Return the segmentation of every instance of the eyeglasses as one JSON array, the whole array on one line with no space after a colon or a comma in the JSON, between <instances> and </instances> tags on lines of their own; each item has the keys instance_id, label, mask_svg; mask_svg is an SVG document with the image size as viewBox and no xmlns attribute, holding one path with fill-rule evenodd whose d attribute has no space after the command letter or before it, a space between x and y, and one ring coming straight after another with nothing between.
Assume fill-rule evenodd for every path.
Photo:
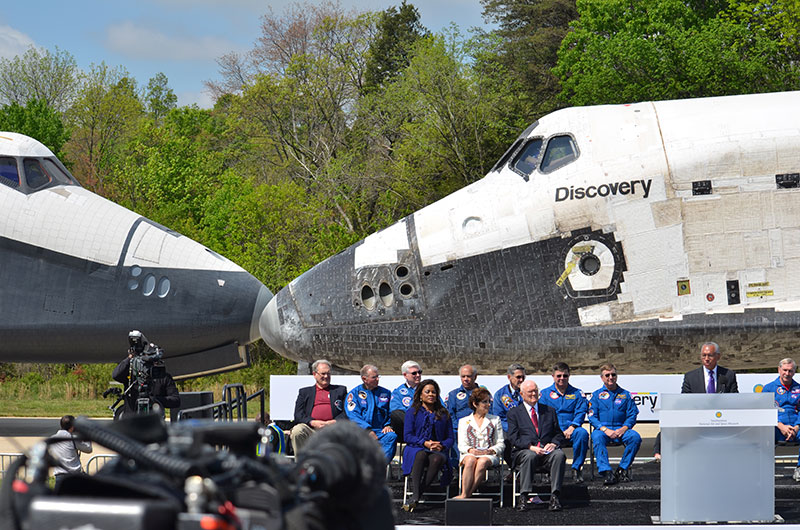
<instances>
[{"instance_id":1,"label":"eyeglasses","mask_svg":"<svg viewBox=\"0 0 800 530\"><path fill-rule=\"evenodd\" d=\"M608 378L612 378L617 377L617 373L608 373L606 374L602 374L602 377Z\"/></svg>"},{"instance_id":2,"label":"eyeglasses","mask_svg":"<svg viewBox=\"0 0 800 530\"><path fill-rule=\"evenodd\" d=\"M517 375L512 377L519 380L523 380L525 379L525 375Z\"/></svg>"},{"instance_id":3,"label":"eyeglasses","mask_svg":"<svg viewBox=\"0 0 800 530\"><path fill-rule=\"evenodd\" d=\"M569 375L565 374L566 375L555 375L554 377L557 379L562 379L569 378Z\"/></svg>"},{"instance_id":4,"label":"eyeglasses","mask_svg":"<svg viewBox=\"0 0 800 530\"><path fill-rule=\"evenodd\" d=\"M492 403L492 401L487 399L488 400L483 400L478 403L484 404L486 404L488 405Z\"/></svg>"},{"instance_id":5,"label":"eyeglasses","mask_svg":"<svg viewBox=\"0 0 800 530\"><path fill-rule=\"evenodd\" d=\"M422 373L421 369L416 371L412 371L406 372L409 374L413 376L421 375Z\"/></svg>"}]
</instances>

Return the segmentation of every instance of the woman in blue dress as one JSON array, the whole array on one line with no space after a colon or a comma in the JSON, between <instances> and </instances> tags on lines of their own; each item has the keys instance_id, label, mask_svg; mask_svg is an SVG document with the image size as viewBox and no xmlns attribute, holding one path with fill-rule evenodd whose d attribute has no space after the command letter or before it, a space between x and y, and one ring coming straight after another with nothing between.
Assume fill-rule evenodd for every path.
<instances>
[{"instance_id":1,"label":"woman in blue dress","mask_svg":"<svg viewBox=\"0 0 800 530\"><path fill-rule=\"evenodd\" d=\"M449 484L452 477L452 471L448 456L454 444L454 435L449 414L440 399L440 388L434 380L428 379L420 382L416 389L412 403L406 413L404 428L404 439L406 444L403 455L403 474L411 476L412 486L412 494L407 504L402 505L403 510L411 512L415 509L421 496L441 470L441 483L444 487Z\"/></svg>"}]
</instances>

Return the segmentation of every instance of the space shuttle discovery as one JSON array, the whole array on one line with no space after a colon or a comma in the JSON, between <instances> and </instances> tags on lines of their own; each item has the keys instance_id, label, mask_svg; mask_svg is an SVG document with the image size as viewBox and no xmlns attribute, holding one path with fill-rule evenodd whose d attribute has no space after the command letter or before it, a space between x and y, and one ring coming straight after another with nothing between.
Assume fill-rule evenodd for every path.
<instances>
[{"instance_id":1,"label":"space shuttle discovery","mask_svg":"<svg viewBox=\"0 0 800 530\"><path fill-rule=\"evenodd\" d=\"M521 362L532 372L547 372L556 361L565 361L577 372L591 373L608 360L627 373L682 372L695 361L702 342L719 342L727 365L737 369L773 366L800 348L800 94L791 92L562 109L528 127L484 178L422 209L319 264L288 284L269 302L260 322L261 334L273 349L295 360L329 359L343 369L357 370L368 361L387 372L396 371L404 360L412 358L434 373L454 373L462 363L474 363L482 373L503 373L510 362Z\"/></svg>"},{"instance_id":2,"label":"space shuttle discovery","mask_svg":"<svg viewBox=\"0 0 800 530\"><path fill-rule=\"evenodd\" d=\"M50 150L34 139L18 134L0 131L0 360L7 362L117 362L127 354L129 330L138 329L163 348L167 367L176 378L200 375L247 365L247 345L259 338L258 321L273 293L239 266L194 241L82 188Z\"/></svg>"}]
</instances>

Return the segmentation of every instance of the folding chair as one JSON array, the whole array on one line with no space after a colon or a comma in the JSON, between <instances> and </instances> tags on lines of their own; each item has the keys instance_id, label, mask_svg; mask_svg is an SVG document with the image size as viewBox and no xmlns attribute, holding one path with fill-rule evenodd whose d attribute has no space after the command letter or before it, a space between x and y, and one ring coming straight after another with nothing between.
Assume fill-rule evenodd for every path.
<instances>
[{"instance_id":1,"label":"folding chair","mask_svg":"<svg viewBox=\"0 0 800 530\"><path fill-rule=\"evenodd\" d=\"M473 493L473 497L484 496L494 497L499 496L499 507L503 508L504 502L504 489L505 463L501 457L498 465L489 467L485 470L486 476L485 480L479 487L479 489L489 482L490 476L493 473L497 474L499 485L499 491L489 492L483 492L477 491ZM462 489L462 476L463 466L459 464L459 472L458 483L459 493Z\"/></svg>"},{"instance_id":2,"label":"folding chair","mask_svg":"<svg viewBox=\"0 0 800 530\"><path fill-rule=\"evenodd\" d=\"M596 464L595 460L592 434L595 428L590 424L589 433L589 447L588 451L590 456L590 479L594 482L595 477L600 478L599 471L596 474ZM624 450L624 445L621 440L611 440L607 442L606 447L620 447ZM632 471L633 465L631 465L629 469L626 470L627 476L632 479L633 476ZM619 462L622 458L613 458L613 460L609 454L609 463L614 462Z\"/></svg>"},{"instance_id":3,"label":"folding chair","mask_svg":"<svg viewBox=\"0 0 800 530\"><path fill-rule=\"evenodd\" d=\"M443 504L449 497L450 484L444 487L443 492L429 490L423 493L418 502L420 504ZM404 475L403 504L407 504L408 499L411 493L409 487L409 483L410 475ZM431 486L431 488L442 488L434 482Z\"/></svg>"},{"instance_id":4,"label":"folding chair","mask_svg":"<svg viewBox=\"0 0 800 530\"><path fill-rule=\"evenodd\" d=\"M549 468L546 468L542 463L534 470L534 483L549 484L550 480ZM512 477L512 507L516 507L518 498L522 493L518 489L518 471L514 469Z\"/></svg>"}]
</instances>

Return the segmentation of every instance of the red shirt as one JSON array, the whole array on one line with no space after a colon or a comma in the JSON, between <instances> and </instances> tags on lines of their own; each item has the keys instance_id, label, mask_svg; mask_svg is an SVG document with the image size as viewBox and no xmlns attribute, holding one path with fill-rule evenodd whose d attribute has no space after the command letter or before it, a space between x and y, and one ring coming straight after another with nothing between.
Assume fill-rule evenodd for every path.
<instances>
[{"instance_id":1,"label":"red shirt","mask_svg":"<svg viewBox=\"0 0 800 530\"><path fill-rule=\"evenodd\" d=\"M333 419L331 403L330 402L330 393L329 389L322 389L318 386L315 386L316 390L313 408L311 414L311 418L314 420L328 421Z\"/></svg>"}]
</instances>

